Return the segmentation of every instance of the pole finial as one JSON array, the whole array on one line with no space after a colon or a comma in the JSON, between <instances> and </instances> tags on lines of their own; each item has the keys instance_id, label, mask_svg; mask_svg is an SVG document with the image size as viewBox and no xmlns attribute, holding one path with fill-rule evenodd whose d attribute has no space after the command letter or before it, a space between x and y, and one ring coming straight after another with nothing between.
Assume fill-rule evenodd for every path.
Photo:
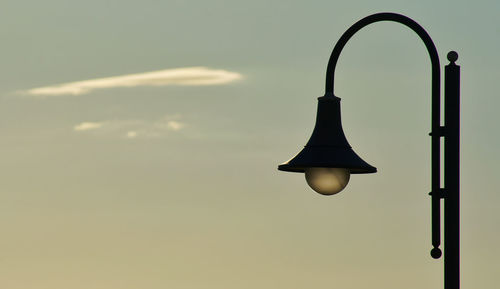
<instances>
[{"instance_id":1,"label":"pole finial","mask_svg":"<svg viewBox=\"0 0 500 289\"><path fill-rule=\"evenodd\" d=\"M431 253L432 258L437 259L439 259L441 257L442 253L440 249L436 247L432 249L430 253Z\"/></svg>"},{"instance_id":2,"label":"pole finial","mask_svg":"<svg viewBox=\"0 0 500 289\"><path fill-rule=\"evenodd\" d=\"M451 51L447 54L447 58L451 63L455 63L456 60L457 62L458 57L458 53L455 51Z\"/></svg>"}]
</instances>

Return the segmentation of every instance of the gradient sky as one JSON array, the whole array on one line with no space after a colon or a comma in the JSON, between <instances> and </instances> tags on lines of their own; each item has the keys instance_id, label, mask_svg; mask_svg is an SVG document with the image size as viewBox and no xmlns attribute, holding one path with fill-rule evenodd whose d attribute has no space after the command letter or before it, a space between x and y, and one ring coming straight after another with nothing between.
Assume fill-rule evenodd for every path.
<instances>
[{"instance_id":1,"label":"gradient sky","mask_svg":"<svg viewBox=\"0 0 500 289\"><path fill-rule=\"evenodd\" d=\"M424 45L412 31L396 23L376 23L362 30L347 45L337 66L336 95L342 98L343 129L356 152L380 171L375 175L353 176L346 190L332 197L320 196L308 188L303 175L277 172L277 165L293 156L306 143L314 125L317 97L323 94L326 63L335 42L350 25L366 15L386 11L402 13L419 22L433 38L444 66L448 50L457 50L462 71L461 215L462 289L499 287L500 231L498 162L500 142L498 123L500 64L500 1L456 1L274 1L270 0L234 1L101 1L22 1L4 0L0 12L0 147L0 231L0 288L6 289L211 289L442 288L442 260L432 260L430 228L430 63Z\"/></svg>"}]
</instances>

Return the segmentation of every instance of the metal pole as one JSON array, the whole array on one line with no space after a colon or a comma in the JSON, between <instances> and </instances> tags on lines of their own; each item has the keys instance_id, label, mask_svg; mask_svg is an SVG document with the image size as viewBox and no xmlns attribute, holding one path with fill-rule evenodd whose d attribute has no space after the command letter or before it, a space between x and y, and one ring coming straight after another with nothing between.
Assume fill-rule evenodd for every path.
<instances>
[{"instance_id":1,"label":"metal pole","mask_svg":"<svg viewBox=\"0 0 500 289\"><path fill-rule=\"evenodd\" d=\"M460 124L460 67L454 63L458 58L458 54L452 50L447 56L450 63L445 66L445 101L444 105L445 112L444 173L445 199L444 204L444 278L445 289L459 289L460 284L459 271L459 210L459 175L460 171L459 166L459 146Z\"/></svg>"}]
</instances>

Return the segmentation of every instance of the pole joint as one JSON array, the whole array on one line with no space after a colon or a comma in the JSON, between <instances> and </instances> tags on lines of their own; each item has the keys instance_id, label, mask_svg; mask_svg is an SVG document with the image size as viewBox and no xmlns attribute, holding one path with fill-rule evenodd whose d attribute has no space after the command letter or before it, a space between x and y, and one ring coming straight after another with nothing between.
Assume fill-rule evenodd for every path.
<instances>
[{"instance_id":1,"label":"pole joint","mask_svg":"<svg viewBox=\"0 0 500 289\"><path fill-rule=\"evenodd\" d=\"M439 126L438 128L428 134L431 136L435 136L442 137L446 136L447 132L447 130L446 126Z\"/></svg>"},{"instance_id":2,"label":"pole joint","mask_svg":"<svg viewBox=\"0 0 500 289\"><path fill-rule=\"evenodd\" d=\"M445 188L441 188L435 191L430 192L429 195L434 197L434 196L439 198L440 199L445 199L446 195L446 190Z\"/></svg>"}]
</instances>

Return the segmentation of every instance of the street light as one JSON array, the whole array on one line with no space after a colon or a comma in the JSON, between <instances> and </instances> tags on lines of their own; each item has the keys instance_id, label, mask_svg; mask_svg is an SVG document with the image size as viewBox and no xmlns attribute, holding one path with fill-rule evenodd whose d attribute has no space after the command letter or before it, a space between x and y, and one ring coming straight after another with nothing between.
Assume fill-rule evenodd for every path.
<instances>
[{"instance_id":1,"label":"street light","mask_svg":"<svg viewBox=\"0 0 500 289\"><path fill-rule=\"evenodd\" d=\"M438 53L432 40L423 27L413 20L403 15L392 13L378 13L363 18L350 27L341 37L334 47L327 66L325 95L318 98L318 106L316 122L312 135L304 148L294 157L288 161L278 166L278 170L293 172L303 172L309 185L317 192L324 195L332 195L341 191L347 184L351 174L375 173L377 169L364 161L353 151L346 138L342 129L340 114L340 99L334 95L334 73L336 64L342 50L349 39L358 31L364 27L375 22L386 21L398 22L408 27L418 34L424 43L430 56L432 72L431 77L432 118L431 147L431 181L432 231L432 245L431 256L436 259L441 258L440 241L440 200L444 198L444 289L459 289L459 125L460 121L459 96L460 67L454 63L458 60L458 54L453 51L449 52L447 57L450 62L445 68L444 98L445 125L441 127L440 68ZM440 147L440 137L444 137L444 187L441 186Z\"/></svg>"}]
</instances>

